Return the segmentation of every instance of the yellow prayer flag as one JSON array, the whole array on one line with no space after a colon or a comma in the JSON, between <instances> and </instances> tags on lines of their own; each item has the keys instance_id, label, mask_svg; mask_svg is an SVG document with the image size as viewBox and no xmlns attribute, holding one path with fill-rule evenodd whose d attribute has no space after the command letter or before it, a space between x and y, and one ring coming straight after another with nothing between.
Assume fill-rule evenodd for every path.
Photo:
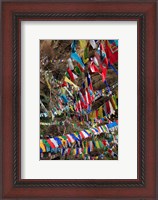
<instances>
[{"instance_id":1,"label":"yellow prayer flag","mask_svg":"<svg viewBox=\"0 0 158 200\"><path fill-rule=\"evenodd\" d=\"M87 131L90 135L91 134L90 130L86 130L86 133Z\"/></svg>"},{"instance_id":2,"label":"yellow prayer flag","mask_svg":"<svg viewBox=\"0 0 158 200\"><path fill-rule=\"evenodd\" d=\"M83 54L82 59L85 65L89 60L89 58L85 58Z\"/></svg>"},{"instance_id":3,"label":"yellow prayer flag","mask_svg":"<svg viewBox=\"0 0 158 200\"><path fill-rule=\"evenodd\" d=\"M73 149L73 155L76 155L76 149Z\"/></svg>"},{"instance_id":4,"label":"yellow prayer flag","mask_svg":"<svg viewBox=\"0 0 158 200\"><path fill-rule=\"evenodd\" d=\"M96 114L95 116L95 111L94 111L89 114L89 118L92 119L92 122L94 118L95 120Z\"/></svg>"},{"instance_id":5,"label":"yellow prayer flag","mask_svg":"<svg viewBox=\"0 0 158 200\"><path fill-rule=\"evenodd\" d=\"M97 141L95 141L96 148L98 148L99 150L100 146L98 141Z\"/></svg>"},{"instance_id":6,"label":"yellow prayer flag","mask_svg":"<svg viewBox=\"0 0 158 200\"><path fill-rule=\"evenodd\" d=\"M70 104L70 108L73 112L75 110L73 108Z\"/></svg>"},{"instance_id":7,"label":"yellow prayer flag","mask_svg":"<svg viewBox=\"0 0 158 200\"><path fill-rule=\"evenodd\" d=\"M65 145L67 144L65 139L63 137L59 136L58 137L61 141L63 146L67 146Z\"/></svg>"},{"instance_id":8,"label":"yellow prayer flag","mask_svg":"<svg viewBox=\"0 0 158 200\"><path fill-rule=\"evenodd\" d=\"M85 49L85 48L87 45L87 41L85 40L79 40L80 45L81 49Z\"/></svg>"},{"instance_id":9,"label":"yellow prayer flag","mask_svg":"<svg viewBox=\"0 0 158 200\"><path fill-rule=\"evenodd\" d=\"M103 118L103 109L101 105L98 110L98 116L101 118Z\"/></svg>"},{"instance_id":10,"label":"yellow prayer flag","mask_svg":"<svg viewBox=\"0 0 158 200\"><path fill-rule=\"evenodd\" d=\"M84 52L87 45L87 41L85 40L79 40L81 49L82 50L80 54L80 55L82 58L84 64L86 64L89 60L89 58L86 58Z\"/></svg>"},{"instance_id":11,"label":"yellow prayer flag","mask_svg":"<svg viewBox=\"0 0 158 200\"><path fill-rule=\"evenodd\" d=\"M51 86L48 80L49 79L46 79L47 87L48 85L49 90L51 90Z\"/></svg>"},{"instance_id":12,"label":"yellow prayer flag","mask_svg":"<svg viewBox=\"0 0 158 200\"><path fill-rule=\"evenodd\" d=\"M61 87L61 93L64 94L65 94L65 88L63 87Z\"/></svg>"},{"instance_id":13,"label":"yellow prayer flag","mask_svg":"<svg viewBox=\"0 0 158 200\"><path fill-rule=\"evenodd\" d=\"M70 80L69 80L66 76L64 80L68 83L72 85L77 89L78 89L80 88L76 85Z\"/></svg>"},{"instance_id":14,"label":"yellow prayer flag","mask_svg":"<svg viewBox=\"0 0 158 200\"><path fill-rule=\"evenodd\" d=\"M113 96L111 98L112 107L113 105L115 111L117 109L117 105Z\"/></svg>"},{"instance_id":15,"label":"yellow prayer flag","mask_svg":"<svg viewBox=\"0 0 158 200\"><path fill-rule=\"evenodd\" d=\"M116 107L117 110L118 108L117 103L114 97L112 95L112 98Z\"/></svg>"},{"instance_id":16,"label":"yellow prayer flag","mask_svg":"<svg viewBox=\"0 0 158 200\"><path fill-rule=\"evenodd\" d=\"M85 147L88 148L88 143L89 142L85 141Z\"/></svg>"},{"instance_id":17,"label":"yellow prayer flag","mask_svg":"<svg viewBox=\"0 0 158 200\"><path fill-rule=\"evenodd\" d=\"M44 153L45 151L46 153L46 149L41 139L40 141L40 147Z\"/></svg>"}]
</instances>

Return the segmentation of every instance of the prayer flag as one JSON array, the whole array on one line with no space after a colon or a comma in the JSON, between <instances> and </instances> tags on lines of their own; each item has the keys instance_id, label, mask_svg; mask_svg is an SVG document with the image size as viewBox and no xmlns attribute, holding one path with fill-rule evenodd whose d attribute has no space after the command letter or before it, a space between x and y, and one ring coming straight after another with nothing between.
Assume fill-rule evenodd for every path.
<instances>
[{"instance_id":1,"label":"prayer flag","mask_svg":"<svg viewBox=\"0 0 158 200\"><path fill-rule=\"evenodd\" d=\"M87 75L87 80L89 89L93 91L93 88L90 74L88 72Z\"/></svg>"},{"instance_id":2,"label":"prayer flag","mask_svg":"<svg viewBox=\"0 0 158 200\"><path fill-rule=\"evenodd\" d=\"M72 133L70 134L75 141L81 141L77 138L79 137L76 137L74 133Z\"/></svg>"},{"instance_id":3,"label":"prayer flag","mask_svg":"<svg viewBox=\"0 0 158 200\"><path fill-rule=\"evenodd\" d=\"M107 69L108 68L103 66L103 65L100 65L100 67L102 71L101 74L103 83L106 79Z\"/></svg>"},{"instance_id":4,"label":"prayer flag","mask_svg":"<svg viewBox=\"0 0 158 200\"><path fill-rule=\"evenodd\" d=\"M50 139L47 139L47 141L51 147L51 148L55 148L54 142L53 144Z\"/></svg>"},{"instance_id":5,"label":"prayer flag","mask_svg":"<svg viewBox=\"0 0 158 200\"><path fill-rule=\"evenodd\" d=\"M58 144L56 140L53 139L55 138L50 138L50 141L54 144L57 149L58 145Z\"/></svg>"},{"instance_id":6,"label":"prayer flag","mask_svg":"<svg viewBox=\"0 0 158 200\"><path fill-rule=\"evenodd\" d=\"M73 81L73 83L75 79L73 74L70 68L68 67L67 71L70 77L71 81Z\"/></svg>"},{"instance_id":7,"label":"prayer flag","mask_svg":"<svg viewBox=\"0 0 158 200\"><path fill-rule=\"evenodd\" d=\"M85 40L79 40L80 45L81 49L85 49L87 45L87 41Z\"/></svg>"},{"instance_id":8,"label":"prayer flag","mask_svg":"<svg viewBox=\"0 0 158 200\"><path fill-rule=\"evenodd\" d=\"M92 61L89 66L89 68L92 73L99 72L99 68L95 65L93 61Z\"/></svg>"},{"instance_id":9,"label":"prayer flag","mask_svg":"<svg viewBox=\"0 0 158 200\"><path fill-rule=\"evenodd\" d=\"M77 75L81 76L82 73L79 67L77 66L76 65L74 70L77 74Z\"/></svg>"},{"instance_id":10,"label":"prayer flag","mask_svg":"<svg viewBox=\"0 0 158 200\"><path fill-rule=\"evenodd\" d=\"M76 88L80 88L76 85L70 80L69 80L66 76L64 80L68 83L74 86Z\"/></svg>"},{"instance_id":11,"label":"prayer flag","mask_svg":"<svg viewBox=\"0 0 158 200\"><path fill-rule=\"evenodd\" d=\"M69 134L65 135L67 136L69 142L74 143L75 141L73 137Z\"/></svg>"},{"instance_id":12,"label":"prayer flag","mask_svg":"<svg viewBox=\"0 0 158 200\"><path fill-rule=\"evenodd\" d=\"M88 53L88 49L87 46L84 50L83 56L82 56L84 64L86 64L89 60Z\"/></svg>"},{"instance_id":13,"label":"prayer flag","mask_svg":"<svg viewBox=\"0 0 158 200\"><path fill-rule=\"evenodd\" d=\"M118 62L118 51L112 52L110 43L109 43L107 39L105 43L106 45L106 46L105 50L110 63L112 65L117 62Z\"/></svg>"},{"instance_id":14,"label":"prayer flag","mask_svg":"<svg viewBox=\"0 0 158 200\"><path fill-rule=\"evenodd\" d=\"M68 67L69 65L70 70L74 70L74 66L72 61L70 57L67 61L68 63Z\"/></svg>"},{"instance_id":15,"label":"prayer flag","mask_svg":"<svg viewBox=\"0 0 158 200\"><path fill-rule=\"evenodd\" d=\"M103 109L101 105L98 110L98 117L103 118Z\"/></svg>"},{"instance_id":16,"label":"prayer flag","mask_svg":"<svg viewBox=\"0 0 158 200\"><path fill-rule=\"evenodd\" d=\"M62 145L62 144L61 140L57 137L55 137L53 138L57 141L58 145Z\"/></svg>"},{"instance_id":17,"label":"prayer flag","mask_svg":"<svg viewBox=\"0 0 158 200\"><path fill-rule=\"evenodd\" d=\"M96 44L95 40L90 40L90 43L93 49L96 49L97 48L97 44Z\"/></svg>"},{"instance_id":18,"label":"prayer flag","mask_svg":"<svg viewBox=\"0 0 158 200\"><path fill-rule=\"evenodd\" d=\"M105 51L103 44L101 42L100 47L100 54L102 62L103 63L107 64L105 65L108 66L108 59L106 54Z\"/></svg>"},{"instance_id":19,"label":"prayer flag","mask_svg":"<svg viewBox=\"0 0 158 200\"><path fill-rule=\"evenodd\" d=\"M46 149L41 139L40 141L40 147L42 150L42 152L46 152Z\"/></svg>"},{"instance_id":20,"label":"prayer flag","mask_svg":"<svg viewBox=\"0 0 158 200\"><path fill-rule=\"evenodd\" d=\"M84 71L85 67L85 66L82 60L76 52L72 52L71 54L71 58L80 64L80 66Z\"/></svg>"},{"instance_id":21,"label":"prayer flag","mask_svg":"<svg viewBox=\"0 0 158 200\"><path fill-rule=\"evenodd\" d=\"M110 114L110 108L109 101L108 101L104 104L106 104L106 108L107 114Z\"/></svg>"},{"instance_id":22,"label":"prayer flag","mask_svg":"<svg viewBox=\"0 0 158 200\"><path fill-rule=\"evenodd\" d=\"M96 57L94 57L93 60L95 65L98 66L99 66L99 65L98 61Z\"/></svg>"},{"instance_id":23,"label":"prayer flag","mask_svg":"<svg viewBox=\"0 0 158 200\"><path fill-rule=\"evenodd\" d=\"M93 151L94 146L92 141L89 141L90 152L91 151Z\"/></svg>"},{"instance_id":24,"label":"prayer flag","mask_svg":"<svg viewBox=\"0 0 158 200\"><path fill-rule=\"evenodd\" d=\"M76 50L77 40L73 40L73 41L71 45L72 52L75 52Z\"/></svg>"},{"instance_id":25,"label":"prayer flag","mask_svg":"<svg viewBox=\"0 0 158 200\"><path fill-rule=\"evenodd\" d=\"M99 142L97 141L95 141L95 145L98 150L100 147Z\"/></svg>"}]
</instances>

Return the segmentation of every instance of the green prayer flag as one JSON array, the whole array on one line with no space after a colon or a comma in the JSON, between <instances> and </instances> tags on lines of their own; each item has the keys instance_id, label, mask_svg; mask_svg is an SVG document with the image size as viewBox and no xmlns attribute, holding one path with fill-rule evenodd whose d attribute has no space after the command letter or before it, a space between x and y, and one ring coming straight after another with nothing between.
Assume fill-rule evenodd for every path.
<instances>
[{"instance_id":1,"label":"green prayer flag","mask_svg":"<svg viewBox=\"0 0 158 200\"><path fill-rule=\"evenodd\" d=\"M85 155L87 153L87 149L88 148L84 147L84 151L83 151Z\"/></svg>"},{"instance_id":2,"label":"green prayer flag","mask_svg":"<svg viewBox=\"0 0 158 200\"><path fill-rule=\"evenodd\" d=\"M84 57L85 59L89 58L88 53L88 48L85 48L84 51Z\"/></svg>"},{"instance_id":3,"label":"green prayer flag","mask_svg":"<svg viewBox=\"0 0 158 200\"><path fill-rule=\"evenodd\" d=\"M50 147L49 143L44 139L42 140L44 144L48 147Z\"/></svg>"},{"instance_id":4,"label":"green prayer flag","mask_svg":"<svg viewBox=\"0 0 158 200\"><path fill-rule=\"evenodd\" d=\"M81 155L80 153L79 158L82 159L82 154Z\"/></svg>"},{"instance_id":5,"label":"green prayer flag","mask_svg":"<svg viewBox=\"0 0 158 200\"><path fill-rule=\"evenodd\" d=\"M81 76L82 73L79 67L77 66L75 66L74 71L75 71L77 75Z\"/></svg>"},{"instance_id":6,"label":"green prayer flag","mask_svg":"<svg viewBox=\"0 0 158 200\"><path fill-rule=\"evenodd\" d=\"M67 140L67 137L63 135L62 138L65 140Z\"/></svg>"},{"instance_id":7,"label":"green prayer flag","mask_svg":"<svg viewBox=\"0 0 158 200\"><path fill-rule=\"evenodd\" d=\"M68 73L67 71L65 74L67 78L71 78L70 77Z\"/></svg>"},{"instance_id":8,"label":"green prayer flag","mask_svg":"<svg viewBox=\"0 0 158 200\"><path fill-rule=\"evenodd\" d=\"M98 141L99 143L100 148L103 148L104 147L102 142L100 141Z\"/></svg>"}]
</instances>

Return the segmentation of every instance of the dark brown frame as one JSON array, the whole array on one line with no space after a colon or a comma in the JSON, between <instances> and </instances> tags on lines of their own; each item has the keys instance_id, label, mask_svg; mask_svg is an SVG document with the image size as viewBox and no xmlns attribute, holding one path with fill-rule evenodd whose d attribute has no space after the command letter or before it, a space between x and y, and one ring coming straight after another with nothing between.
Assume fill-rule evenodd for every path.
<instances>
[{"instance_id":1,"label":"dark brown frame","mask_svg":"<svg viewBox=\"0 0 158 200\"><path fill-rule=\"evenodd\" d=\"M113 2L101 1L96 2L92 1L78 2L51 2L45 3L39 2L2 2L2 92L2 147L3 152L2 161L2 196L4 199L11 198L41 198L48 197L52 199L59 198L101 198L108 199L112 198L139 199L154 199L158 198L156 190L157 183L156 176L156 98L156 10L156 1L149 1L133 1ZM138 23L138 178L135 180L22 180L20 176L20 137L20 95L20 66L20 53L21 49L20 40L20 22L23 20L112 20L125 20L130 21L135 19Z\"/></svg>"}]
</instances>

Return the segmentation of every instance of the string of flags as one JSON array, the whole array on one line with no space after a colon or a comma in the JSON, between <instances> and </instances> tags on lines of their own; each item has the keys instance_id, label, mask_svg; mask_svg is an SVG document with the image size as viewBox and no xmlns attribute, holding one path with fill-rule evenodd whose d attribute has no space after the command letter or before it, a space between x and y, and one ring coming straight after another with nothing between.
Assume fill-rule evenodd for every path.
<instances>
[{"instance_id":1,"label":"string of flags","mask_svg":"<svg viewBox=\"0 0 158 200\"><path fill-rule=\"evenodd\" d=\"M82 131L69 134L60 136L52 137L45 139L41 139L40 142L40 147L42 152L46 152L47 147L49 150L50 148L52 149L60 147L71 147L72 144L76 142L79 144L80 142L81 144L84 139L92 138L92 136L100 135L102 133L106 133L113 132L118 129L118 124L115 122L113 122L107 125L99 126L95 128L91 128L86 130L82 130Z\"/></svg>"},{"instance_id":2,"label":"string of flags","mask_svg":"<svg viewBox=\"0 0 158 200\"><path fill-rule=\"evenodd\" d=\"M118 109L117 102L117 96L115 95L111 95L111 97L106 101L104 105L100 106L96 111L90 111L89 113L89 117L92 119L100 117L100 118L104 116L108 116L110 114L114 113L114 111ZM77 103L70 106L68 105L64 107L61 102L60 107L63 112L65 110L70 111L68 110L79 112L83 114L84 104L81 103L84 102L85 102L84 99L83 95L80 92L79 95L82 100L82 101L77 102ZM53 115L58 115L62 113L60 111L54 107L52 111ZM97 99L97 98L101 97L103 92L102 93L102 89L101 91L97 91L95 98ZM40 117L42 118L46 118L49 117L48 113L40 113ZM87 112L86 113L87 115Z\"/></svg>"},{"instance_id":3,"label":"string of flags","mask_svg":"<svg viewBox=\"0 0 158 200\"><path fill-rule=\"evenodd\" d=\"M69 155L77 155L84 154L84 155L88 154L94 150L95 149L104 149L104 151L106 151L110 153L113 157L117 157L117 154L111 149L110 145L109 145L107 140L97 140L95 141L89 141L83 144L82 147L70 148L58 148L52 149L46 148L46 150L41 149L41 152L40 153L46 152L56 154L56 153L60 153L62 156Z\"/></svg>"},{"instance_id":4,"label":"string of flags","mask_svg":"<svg viewBox=\"0 0 158 200\"><path fill-rule=\"evenodd\" d=\"M81 145L79 145L76 147L67 147L57 148L59 147L54 148L50 148L48 145L44 146L41 145L40 153L43 154L43 152L46 152L52 156L57 155L55 154L60 154L62 156L69 156L69 155L74 156L78 155L82 157L79 158L83 158L85 157L96 149L100 150L100 149L104 150L105 155L106 153L110 154L113 158L117 158L118 155L117 154L114 150L114 147L117 147L118 143L117 144L118 140L115 139L114 144L114 146L112 147L107 139L103 139L101 140L97 139L97 140L86 141L82 141Z\"/></svg>"}]
</instances>

